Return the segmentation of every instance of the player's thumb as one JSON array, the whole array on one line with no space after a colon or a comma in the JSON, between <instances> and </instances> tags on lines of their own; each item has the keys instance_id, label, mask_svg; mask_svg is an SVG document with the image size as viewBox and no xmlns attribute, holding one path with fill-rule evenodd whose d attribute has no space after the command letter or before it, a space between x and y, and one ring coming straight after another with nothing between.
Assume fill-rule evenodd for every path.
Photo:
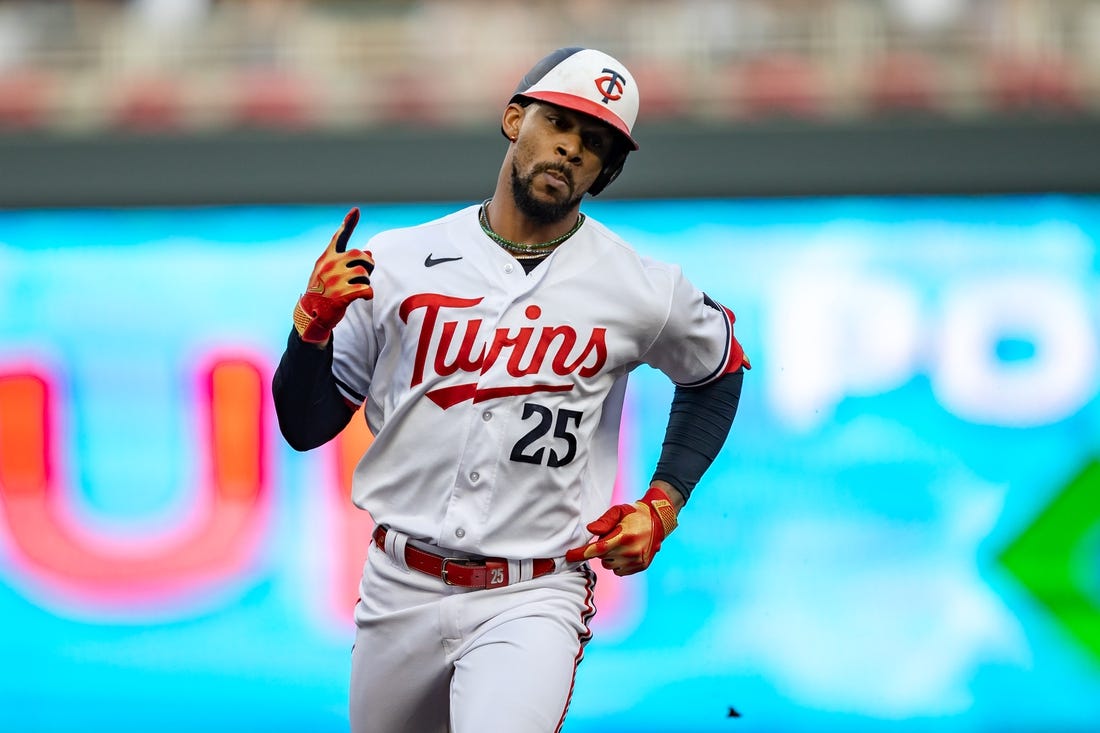
<instances>
[{"instance_id":1,"label":"player's thumb","mask_svg":"<svg viewBox=\"0 0 1100 733\"><path fill-rule=\"evenodd\" d=\"M613 506L597 519L589 523L586 528L593 534L601 537L607 534L619 524L625 516L637 510L633 506L624 504Z\"/></svg>"}]
</instances>

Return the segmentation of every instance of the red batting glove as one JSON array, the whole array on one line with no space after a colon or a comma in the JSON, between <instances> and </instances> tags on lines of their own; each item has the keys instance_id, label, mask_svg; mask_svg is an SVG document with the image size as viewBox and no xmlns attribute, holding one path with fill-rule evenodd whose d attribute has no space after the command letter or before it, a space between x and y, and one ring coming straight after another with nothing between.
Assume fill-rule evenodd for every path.
<instances>
[{"instance_id":1,"label":"red batting glove","mask_svg":"<svg viewBox=\"0 0 1100 733\"><path fill-rule=\"evenodd\" d=\"M667 495L658 487L651 487L639 502L613 506L600 517L586 526L588 530L598 538L584 546L569 550L566 555L567 562L579 562L599 557L604 567L610 569L620 576L632 574L647 569L665 538L677 525L676 510Z\"/></svg>"},{"instance_id":2,"label":"red batting glove","mask_svg":"<svg viewBox=\"0 0 1100 733\"><path fill-rule=\"evenodd\" d=\"M317 259L306 290L297 303L293 314L294 326L304 342L322 344L329 340L333 328L342 318L351 302L360 298L369 299L374 296L369 277L375 267L371 253L355 249L345 251L351 235L359 219L359 208L353 208L349 212L322 255Z\"/></svg>"}]
</instances>

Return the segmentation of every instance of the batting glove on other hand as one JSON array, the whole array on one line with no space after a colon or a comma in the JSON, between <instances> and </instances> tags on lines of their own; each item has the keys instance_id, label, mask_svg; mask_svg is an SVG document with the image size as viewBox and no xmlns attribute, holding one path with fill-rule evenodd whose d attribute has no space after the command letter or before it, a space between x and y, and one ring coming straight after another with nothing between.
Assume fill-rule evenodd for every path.
<instances>
[{"instance_id":1,"label":"batting glove on other hand","mask_svg":"<svg viewBox=\"0 0 1100 733\"><path fill-rule=\"evenodd\" d=\"M346 250L347 244L359 218L359 208L353 208L346 216L343 223L334 235L328 246L316 262L305 292L298 301L293 314L294 326L304 342L319 344L327 343L335 326L343 317L349 304L356 299L369 299L374 296L369 277L375 267L371 253L356 249Z\"/></svg>"},{"instance_id":2,"label":"batting glove on other hand","mask_svg":"<svg viewBox=\"0 0 1100 733\"><path fill-rule=\"evenodd\" d=\"M677 526L676 510L668 496L659 488L652 486L641 499L633 503L613 506L600 517L586 526L588 530L598 538L584 546L569 550L566 555L567 562L579 562L599 557L603 566L621 577L644 570L649 566L664 540Z\"/></svg>"}]
</instances>

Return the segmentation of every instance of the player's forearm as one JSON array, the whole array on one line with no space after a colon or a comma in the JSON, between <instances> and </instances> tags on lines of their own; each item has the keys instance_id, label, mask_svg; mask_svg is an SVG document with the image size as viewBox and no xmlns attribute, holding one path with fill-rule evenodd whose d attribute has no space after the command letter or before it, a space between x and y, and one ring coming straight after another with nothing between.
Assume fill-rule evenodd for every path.
<instances>
[{"instance_id":1,"label":"player's forearm","mask_svg":"<svg viewBox=\"0 0 1100 733\"><path fill-rule=\"evenodd\" d=\"M650 483L665 482L675 492L665 490L679 509L690 495L695 486L716 458L726 439L736 414L742 386L744 371L740 369L702 387L688 388L676 387L661 455Z\"/></svg>"},{"instance_id":2,"label":"player's forearm","mask_svg":"<svg viewBox=\"0 0 1100 733\"><path fill-rule=\"evenodd\" d=\"M272 393L281 432L290 446L299 451L309 450L324 444L334 437L346 426L354 412L340 393L332 373L333 351L331 341L323 348L301 341L296 331L292 330L284 353L273 379Z\"/></svg>"}]
</instances>

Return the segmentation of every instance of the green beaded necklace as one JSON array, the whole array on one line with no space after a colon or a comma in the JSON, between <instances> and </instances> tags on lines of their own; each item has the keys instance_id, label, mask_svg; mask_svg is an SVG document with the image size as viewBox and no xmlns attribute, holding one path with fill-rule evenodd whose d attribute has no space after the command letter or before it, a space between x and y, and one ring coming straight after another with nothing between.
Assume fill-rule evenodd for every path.
<instances>
[{"instance_id":1,"label":"green beaded necklace","mask_svg":"<svg viewBox=\"0 0 1100 733\"><path fill-rule=\"evenodd\" d=\"M546 242L528 245L514 242L501 236L493 230L488 220L487 207L492 199L490 198L484 201L479 211L479 222L485 234L502 247L510 252L519 259L528 259L547 256L558 246L577 232L584 222L586 217L583 213L579 213L577 220L573 227L562 235Z\"/></svg>"}]
</instances>

